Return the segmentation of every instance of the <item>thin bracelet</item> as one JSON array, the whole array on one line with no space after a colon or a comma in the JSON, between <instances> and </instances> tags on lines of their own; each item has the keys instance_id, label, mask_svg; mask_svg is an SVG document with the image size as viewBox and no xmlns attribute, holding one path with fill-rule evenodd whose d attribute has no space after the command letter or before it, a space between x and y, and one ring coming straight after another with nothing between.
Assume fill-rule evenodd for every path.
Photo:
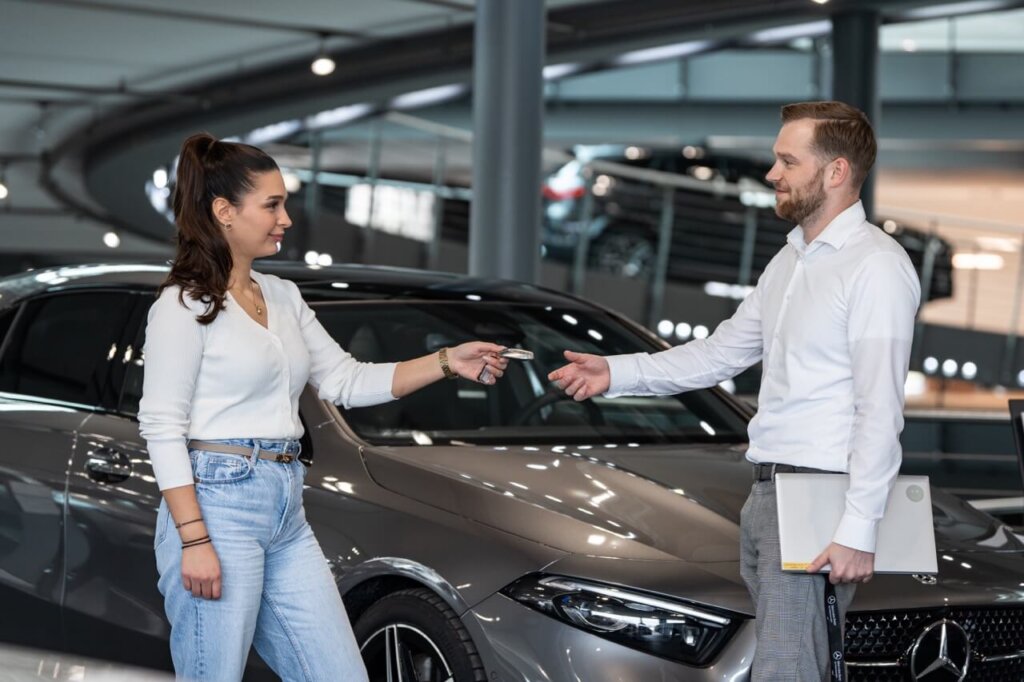
<instances>
[{"instance_id":1,"label":"thin bracelet","mask_svg":"<svg viewBox=\"0 0 1024 682\"><path fill-rule=\"evenodd\" d=\"M183 544L182 547L184 549L206 544L213 542L210 538L206 538L206 539L188 544Z\"/></svg>"},{"instance_id":2,"label":"thin bracelet","mask_svg":"<svg viewBox=\"0 0 1024 682\"><path fill-rule=\"evenodd\" d=\"M184 526L195 523L203 521L202 517L188 521L175 524L175 529L179 529Z\"/></svg>"},{"instance_id":3,"label":"thin bracelet","mask_svg":"<svg viewBox=\"0 0 1024 682\"><path fill-rule=\"evenodd\" d=\"M202 541L209 540L209 535L205 535L198 538L191 540L182 542L182 546L186 547L190 546L194 544L198 544Z\"/></svg>"}]
</instances>

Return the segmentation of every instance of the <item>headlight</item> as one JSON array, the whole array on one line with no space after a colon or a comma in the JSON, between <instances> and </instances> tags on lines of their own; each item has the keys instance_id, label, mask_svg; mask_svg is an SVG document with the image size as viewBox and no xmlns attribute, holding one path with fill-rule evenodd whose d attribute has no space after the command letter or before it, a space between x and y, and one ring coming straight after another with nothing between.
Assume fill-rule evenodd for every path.
<instances>
[{"instance_id":1,"label":"headlight","mask_svg":"<svg viewBox=\"0 0 1024 682\"><path fill-rule=\"evenodd\" d=\"M573 626L617 643L658 656L694 665L706 665L712 661L739 625L738 618L681 602L672 601L593 582L555 576L534 576L524 577L502 590L503 594L525 605Z\"/></svg>"}]
</instances>

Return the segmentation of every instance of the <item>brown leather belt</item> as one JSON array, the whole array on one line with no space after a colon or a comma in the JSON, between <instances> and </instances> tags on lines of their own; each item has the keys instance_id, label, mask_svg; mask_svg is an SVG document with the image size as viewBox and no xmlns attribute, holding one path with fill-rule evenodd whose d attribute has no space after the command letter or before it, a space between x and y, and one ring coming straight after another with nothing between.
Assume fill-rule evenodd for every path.
<instances>
[{"instance_id":1,"label":"brown leather belt","mask_svg":"<svg viewBox=\"0 0 1024 682\"><path fill-rule=\"evenodd\" d=\"M842 472L823 470L810 467L806 467L786 464L772 463L761 463L753 465L753 477L755 482L769 481L773 480L776 473L805 473L828 474L841 474Z\"/></svg>"},{"instance_id":2,"label":"brown leather belt","mask_svg":"<svg viewBox=\"0 0 1024 682\"><path fill-rule=\"evenodd\" d=\"M253 455L254 448L197 440L189 440L186 445L190 449L195 449L225 454L236 455L249 458ZM283 463L289 463L297 458L298 454L286 454L269 451L260 450L258 456L261 459Z\"/></svg>"}]
</instances>

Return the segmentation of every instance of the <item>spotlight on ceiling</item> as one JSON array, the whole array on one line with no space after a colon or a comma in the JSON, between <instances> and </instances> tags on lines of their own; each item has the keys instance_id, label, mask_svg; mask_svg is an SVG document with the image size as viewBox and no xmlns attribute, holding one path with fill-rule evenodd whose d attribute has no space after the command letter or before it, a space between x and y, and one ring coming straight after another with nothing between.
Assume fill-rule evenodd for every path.
<instances>
[{"instance_id":1,"label":"spotlight on ceiling","mask_svg":"<svg viewBox=\"0 0 1024 682\"><path fill-rule=\"evenodd\" d=\"M336 65L335 61L327 54L325 44L327 36L321 34L320 43L320 49L318 55L313 61L310 66L312 72L318 76L325 76L329 75L335 71Z\"/></svg>"},{"instance_id":2,"label":"spotlight on ceiling","mask_svg":"<svg viewBox=\"0 0 1024 682\"><path fill-rule=\"evenodd\" d=\"M812 0L813 2L817 4L822 5L826 4L829 0Z\"/></svg>"},{"instance_id":3,"label":"spotlight on ceiling","mask_svg":"<svg viewBox=\"0 0 1024 682\"><path fill-rule=\"evenodd\" d=\"M314 74L320 76L327 76L334 72L336 65L333 59L325 55L324 56L320 56L311 63L311 69Z\"/></svg>"}]
</instances>

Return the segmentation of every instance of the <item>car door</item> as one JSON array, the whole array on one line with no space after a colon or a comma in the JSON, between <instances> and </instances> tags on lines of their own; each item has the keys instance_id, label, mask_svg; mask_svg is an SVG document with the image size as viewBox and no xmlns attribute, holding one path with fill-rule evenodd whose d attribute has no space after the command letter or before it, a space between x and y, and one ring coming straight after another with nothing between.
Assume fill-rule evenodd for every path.
<instances>
[{"instance_id":1,"label":"car door","mask_svg":"<svg viewBox=\"0 0 1024 682\"><path fill-rule=\"evenodd\" d=\"M122 391L112 410L91 415L80 431L68 479L69 540L65 618L69 649L76 652L150 667L171 668L168 639L170 633L157 583L158 577L153 546L156 515L161 498L145 443L140 435L137 414L142 393L146 315L153 299L147 295L136 309L132 319L130 341L121 347L116 371ZM244 682L270 682L278 679L257 655L251 654Z\"/></svg>"},{"instance_id":2,"label":"car door","mask_svg":"<svg viewBox=\"0 0 1024 682\"><path fill-rule=\"evenodd\" d=\"M4 604L0 627L0 639L51 649L63 648L61 613L66 542L66 474L79 426L115 392L108 381L111 345L122 333L128 314L125 293L89 291L40 295L2 313L7 331L0 346L0 604Z\"/></svg>"},{"instance_id":3,"label":"car door","mask_svg":"<svg viewBox=\"0 0 1024 682\"><path fill-rule=\"evenodd\" d=\"M67 509L68 523L66 581L64 613L68 649L76 653L152 667L171 667L167 642L169 631L159 593L153 548L153 535L160 495L135 415L137 404L122 407L122 392L129 383L141 389L143 328L146 313L153 300L152 294L134 295L127 332L120 338L111 363L112 380L119 389L102 411L91 414L79 430L68 476Z\"/></svg>"}]
</instances>

